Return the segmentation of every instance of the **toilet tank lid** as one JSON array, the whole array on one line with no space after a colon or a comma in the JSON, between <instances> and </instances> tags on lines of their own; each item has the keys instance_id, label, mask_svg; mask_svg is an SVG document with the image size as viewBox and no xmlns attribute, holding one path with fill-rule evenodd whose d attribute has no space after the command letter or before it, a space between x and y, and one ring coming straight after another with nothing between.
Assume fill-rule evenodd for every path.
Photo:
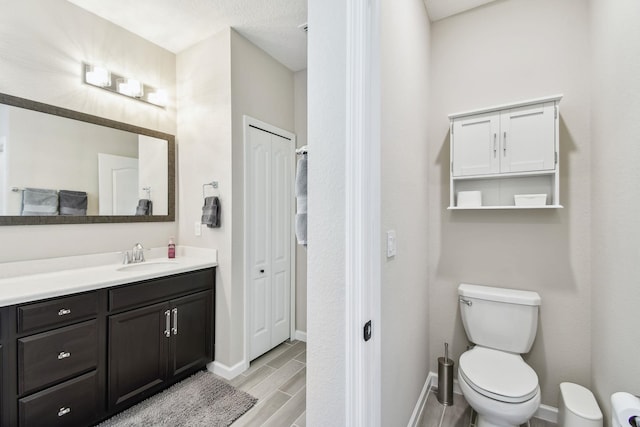
<instances>
[{"instance_id":1,"label":"toilet tank lid","mask_svg":"<svg viewBox=\"0 0 640 427\"><path fill-rule=\"evenodd\" d=\"M541 303L541 297L537 292L500 288L481 285L465 284L459 284L458 291L459 296L514 304L534 306L539 306Z\"/></svg>"}]
</instances>

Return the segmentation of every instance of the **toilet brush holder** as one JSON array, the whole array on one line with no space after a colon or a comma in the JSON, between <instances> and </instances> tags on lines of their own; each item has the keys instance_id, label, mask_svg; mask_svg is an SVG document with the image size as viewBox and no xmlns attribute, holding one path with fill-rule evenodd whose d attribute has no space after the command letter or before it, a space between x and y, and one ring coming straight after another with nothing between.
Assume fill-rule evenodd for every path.
<instances>
[{"instance_id":1,"label":"toilet brush holder","mask_svg":"<svg viewBox=\"0 0 640 427\"><path fill-rule=\"evenodd\" d=\"M438 357L438 382L437 399L442 405L449 406L453 405L453 372L454 364L453 360L446 357Z\"/></svg>"}]
</instances>

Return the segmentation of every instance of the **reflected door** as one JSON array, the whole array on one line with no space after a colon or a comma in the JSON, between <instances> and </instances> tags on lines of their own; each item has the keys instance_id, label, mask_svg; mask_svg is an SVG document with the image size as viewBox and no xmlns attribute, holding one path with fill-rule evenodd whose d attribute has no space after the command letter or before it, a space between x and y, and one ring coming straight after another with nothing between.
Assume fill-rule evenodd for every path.
<instances>
[{"instance_id":1,"label":"reflected door","mask_svg":"<svg viewBox=\"0 0 640 427\"><path fill-rule=\"evenodd\" d=\"M138 198L138 159L101 153L98 154L99 170L99 215L135 215Z\"/></svg>"}]
</instances>

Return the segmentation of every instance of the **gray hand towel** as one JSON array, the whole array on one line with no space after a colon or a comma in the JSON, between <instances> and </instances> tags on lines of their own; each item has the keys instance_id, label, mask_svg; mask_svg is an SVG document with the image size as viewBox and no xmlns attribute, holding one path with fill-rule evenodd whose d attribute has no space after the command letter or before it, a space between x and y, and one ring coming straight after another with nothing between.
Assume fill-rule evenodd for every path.
<instances>
[{"instance_id":1,"label":"gray hand towel","mask_svg":"<svg viewBox=\"0 0 640 427\"><path fill-rule=\"evenodd\" d=\"M87 193L82 191L60 190L58 195L59 197L59 205L60 215L86 216L87 212Z\"/></svg>"},{"instance_id":2,"label":"gray hand towel","mask_svg":"<svg viewBox=\"0 0 640 427\"><path fill-rule=\"evenodd\" d=\"M206 225L210 228L220 228L220 216L221 210L220 201L218 197L214 196L209 196L204 199L204 205L202 209L201 223Z\"/></svg>"},{"instance_id":3,"label":"gray hand towel","mask_svg":"<svg viewBox=\"0 0 640 427\"><path fill-rule=\"evenodd\" d=\"M295 223L295 231L298 244L306 246L307 244L307 155L305 154L298 158L295 185L295 190L297 205Z\"/></svg>"},{"instance_id":4,"label":"gray hand towel","mask_svg":"<svg viewBox=\"0 0 640 427\"><path fill-rule=\"evenodd\" d=\"M152 201L148 199L140 199L136 208L136 212L135 215L140 216L145 216L152 215Z\"/></svg>"},{"instance_id":5,"label":"gray hand towel","mask_svg":"<svg viewBox=\"0 0 640 427\"><path fill-rule=\"evenodd\" d=\"M53 216L58 214L58 195L56 190L29 188L25 188L22 193L22 205L21 216Z\"/></svg>"}]
</instances>

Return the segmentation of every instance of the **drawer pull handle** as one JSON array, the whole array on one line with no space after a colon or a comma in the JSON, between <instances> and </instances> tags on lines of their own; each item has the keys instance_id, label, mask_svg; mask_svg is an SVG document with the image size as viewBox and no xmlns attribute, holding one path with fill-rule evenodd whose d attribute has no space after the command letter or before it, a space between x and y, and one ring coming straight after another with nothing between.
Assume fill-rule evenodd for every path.
<instances>
[{"instance_id":1,"label":"drawer pull handle","mask_svg":"<svg viewBox=\"0 0 640 427\"><path fill-rule=\"evenodd\" d=\"M61 359L69 358L71 356L70 352L66 352L62 351L64 352L60 352L57 357L58 357L58 360L63 360Z\"/></svg>"},{"instance_id":2,"label":"drawer pull handle","mask_svg":"<svg viewBox=\"0 0 640 427\"><path fill-rule=\"evenodd\" d=\"M58 417L61 417L71 412L71 409L68 407L63 407L59 409L58 413Z\"/></svg>"},{"instance_id":3,"label":"drawer pull handle","mask_svg":"<svg viewBox=\"0 0 640 427\"><path fill-rule=\"evenodd\" d=\"M62 316L67 315L71 313L71 310L69 309L63 309L65 308L58 310L58 316Z\"/></svg>"}]
</instances>

